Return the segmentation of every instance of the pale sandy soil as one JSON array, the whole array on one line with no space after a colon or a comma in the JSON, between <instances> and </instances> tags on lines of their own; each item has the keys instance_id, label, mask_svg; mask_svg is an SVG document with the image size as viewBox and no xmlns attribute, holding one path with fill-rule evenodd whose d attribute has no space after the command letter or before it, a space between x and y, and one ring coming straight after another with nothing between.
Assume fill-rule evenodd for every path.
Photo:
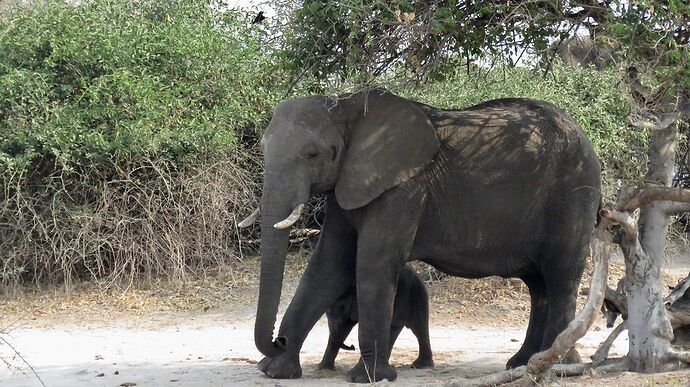
<instances>
[{"instance_id":1,"label":"pale sandy soil","mask_svg":"<svg viewBox=\"0 0 690 387\"><path fill-rule=\"evenodd\" d=\"M304 376L296 381L266 379L254 364L262 358L253 345L253 322L256 292L255 278L249 274L233 273L231 281L224 277L216 281L202 281L173 287L154 284L128 290L98 291L87 286L72 292L30 293L0 300L0 382L0 386L41 386L29 364L47 386L249 386L346 385L344 375L357 359L356 352L340 352L336 371L314 371L326 345L328 332L324 320L319 322L306 341L301 353ZM528 298L522 285L499 279L472 281L451 279L433 282L429 288L432 295L431 341L436 363L434 370L412 370L407 367L417 356L417 343L410 331L404 330L396 344L391 361L398 371L398 386L438 385L499 371L521 344L528 314ZM558 379L556 384L578 386L690 386L690 370L655 375L621 374ZM610 332L601 318L577 346L586 360ZM293 293L302 263L295 260L288 271L282 309ZM619 356L627 352L627 336L623 335L616 342L611 355ZM357 345L355 331L346 342Z\"/></svg>"}]
</instances>

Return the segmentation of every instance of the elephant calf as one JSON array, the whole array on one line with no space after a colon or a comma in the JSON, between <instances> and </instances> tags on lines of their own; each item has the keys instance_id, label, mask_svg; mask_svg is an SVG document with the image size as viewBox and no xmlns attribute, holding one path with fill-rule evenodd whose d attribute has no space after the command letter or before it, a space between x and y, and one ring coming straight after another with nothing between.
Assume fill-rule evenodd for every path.
<instances>
[{"instance_id":1,"label":"elephant calf","mask_svg":"<svg viewBox=\"0 0 690 387\"><path fill-rule=\"evenodd\" d=\"M430 345L428 325L429 316L428 297L425 286L422 281L409 266L404 266L399 276L393 310L390 333L389 348L389 354L395 342L403 327L409 328L417 338L419 347L419 353L417 358L412 364L412 368L433 368L434 364ZM356 286L354 285L328 309L327 314L329 329L329 336L328 345L318 369L334 369L334 363L340 348L354 350L352 346L345 346L344 341L359 320L357 304Z\"/></svg>"}]
</instances>

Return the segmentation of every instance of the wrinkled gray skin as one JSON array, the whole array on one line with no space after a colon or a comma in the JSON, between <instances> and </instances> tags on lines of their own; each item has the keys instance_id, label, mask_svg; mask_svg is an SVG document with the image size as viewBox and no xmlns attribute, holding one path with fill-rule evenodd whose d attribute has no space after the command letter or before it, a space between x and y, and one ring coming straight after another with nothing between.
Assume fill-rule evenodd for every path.
<instances>
[{"instance_id":1,"label":"wrinkled gray skin","mask_svg":"<svg viewBox=\"0 0 690 387\"><path fill-rule=\"evenodd\" d=\"M424 283L409 266L404 266L400 272L397 284L390 329L389 348L390 352L398 336L404 327L409 328L417 338L419 346L419 357L412 363L411 368L433 368L434 364L430 344L428 326L429 315L428 296ZM354 281L350 289L331 306L326 313L329 327L329 338L327 347L322 360L317 367L321 369L334 369L334 362L340 349L354 350L354 347L345 346L344 341L359 320L356 296L356 290Z\"/></svg>"},{"instance_id":2,"label":"wrinkled gray skin","mask_svg":"<svg viewBox=\"0 0 690 387\"><path fill-rule=\"evenodd\" d=\"M391 320L398 276L406 261L421 260L451 275L474 278L493 275L520 278L527 284L531 298L531 314L525 340L520 350L507 363L508 368L525 364L532 354L548 347L574 316L577 290L600 199L600 166L591 145L578 124L567 113L548 103L525 99L500 99L461 110L440 110L378 90L344 96L336 102L320 95L285 101L277 106L262 140L265 165L261 227L262 236L260 290L255 328L255 345L266 356L257 367L272 378L300 378L299 350L313 325L356 279L361 361L347 373L348 381L394 380L397 372L388 364ZM320 238L274 340L273 331L280 297L289 231L276 229L273 225L287 217L298 203L304 203L315 193L327 194L326 214Z\"/></svg>"}]
</instances>

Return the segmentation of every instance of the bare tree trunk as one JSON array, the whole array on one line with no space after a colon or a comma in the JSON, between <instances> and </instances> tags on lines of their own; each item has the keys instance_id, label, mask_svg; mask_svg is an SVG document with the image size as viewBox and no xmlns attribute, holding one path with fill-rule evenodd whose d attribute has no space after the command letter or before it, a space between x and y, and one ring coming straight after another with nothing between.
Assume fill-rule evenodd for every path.
<instances>
[{"instance_id":1,"label":"bare tree trunk","mask_svg":"<svg viewBox=\"0 0 690 387\"><path fill-rule=\"evenodd\" d=\"M660 371L667 357L673 335L664 303L660 275L668 224L667 203L658 201L641 207L639 220L640 244L644 254L626 254L626 267L628 311L629 347L628 358L632 361L633 371L644 372L653 372ZM653 131L648 153L649 163L646 179L647 183L670 186L675 164L675 151L677 140L675 124L664 129Z\"/></svg>"}]
</instances>

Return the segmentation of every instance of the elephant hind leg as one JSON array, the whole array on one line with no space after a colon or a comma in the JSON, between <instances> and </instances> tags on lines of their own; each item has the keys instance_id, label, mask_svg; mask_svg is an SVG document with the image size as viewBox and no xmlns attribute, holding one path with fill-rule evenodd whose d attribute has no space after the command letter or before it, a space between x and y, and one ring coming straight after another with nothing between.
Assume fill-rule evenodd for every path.
<instances>
[{"instance_id":1,"label":"elephant hind leg","mask_svg":"<svg viewBox=\"0 0 690 387\"><path fill-rule=\"evenodd\" d=\"M549 274L544 276L545 292L548 309L540 351L550 348L556 338L568 325L575 317L577 302L577 292L585 265L585 259L588 248L588 240L583 239L570 241L557 248L552 248L549 263L560 263L544 270ZM579 356L575 350L571 349L565 361L570 362L579 361Z\"/></svg>"},{"instance_id":2,"label":"elephant hind leg","mask_svg":"<svg viewBox=\"0 0 690 387\"><path fill-rule=\"evenodd\" d=\"M582 185L573 183L569 188L566 183L559 192L555 192L549 207L560 209L551 213L547 220L546 228L548 232L540 249L538 264L544 280L546 299L548 309L540 351L550 348L557 337L575 317L577 300L577 292L584 269L594 222L599 204L599 196L597 190L579 189ZM579 359L578 352L571 348L566 360L575 361Z\"/></svg>"},{"instance_id":3,"label":"elephant hind leg","mask_svg":"<svg viewBox=\"0 0 690 387\"><path fill-rule=\"evenodd\" d=\"M545 285L542 276L538 274L531 274L531 275L520 277L527 286L529 291L531 302L529 323L524 341L520 349L507 363L506 369L515 368L519 366L526 365L530 357L535 353L540 351L544 336L544 332L548 313L548 306L545 291Z\"/></svg>"},{"instance_id":4,"label":"elephant hind leg","mask_svg":"<svg viewBox=\"0 0 690 387\"><path fill-rule=\"evenodd\" d=\"M577 298L577 291L582 270L568 270L555 276L561 279L559 282L554 279L546 280L546 297L548 305L548 310L542 343L541 344L541 351L550 348L556 338L568 325L575 317ZM564 362L578 362L579 356L575 350L571 348Z\"/></svg>"}]
</instances>

